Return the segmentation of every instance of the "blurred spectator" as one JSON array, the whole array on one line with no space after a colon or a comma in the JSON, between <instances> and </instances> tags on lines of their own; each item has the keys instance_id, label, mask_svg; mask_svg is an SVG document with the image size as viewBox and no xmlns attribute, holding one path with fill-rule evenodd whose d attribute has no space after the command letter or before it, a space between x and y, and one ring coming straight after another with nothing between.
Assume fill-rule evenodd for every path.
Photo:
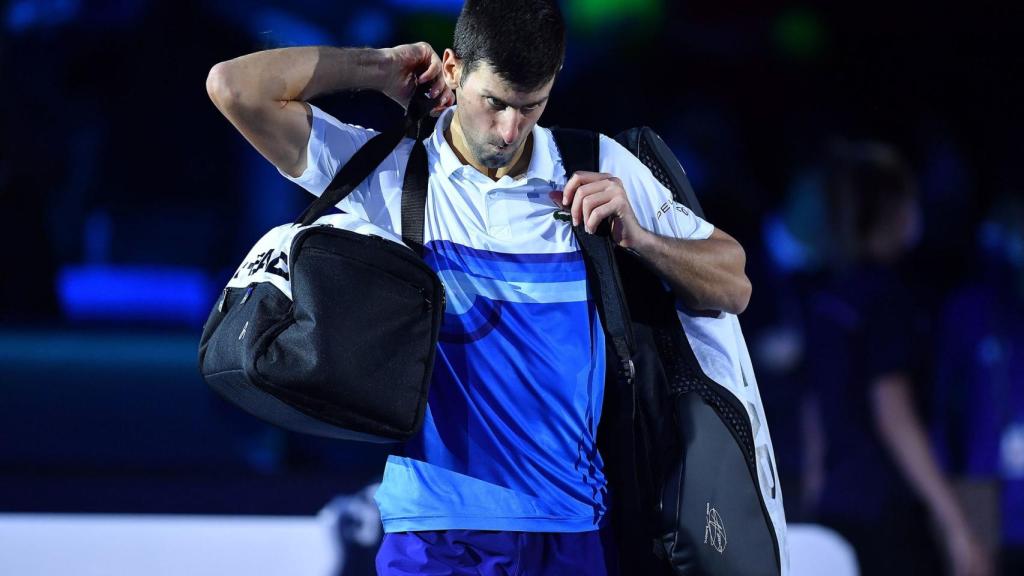
<instances>
[{"instance_id":1,"label":"blurred spectator","mask_svg":"<svg viewBox=\"0 0 1024 576\"><path fill-rule=\"evenodd\" d=\"M958 575L989 575L989 560L970 528L950 486L933 457L915 401L915 389L920 391L925 337L916 330L918 307L900 274L899 264L919 235L920 219L915 181L903 158L889 146L872 143L837 143L825 168L824 184L834 242L829 260L833 272L811 299L807 330L808 377L819 404L824 437L823 480L817 506L820 520L846 537L855 547L862 573L869 575L940 574L926 515L920 513L922 505L930 513L945 547L948 573Z\"/></svg>"},{"instance_id":2,"label":"blurred spectator","mask_svg":"<svg viewBox=\"0 0 1024 576\"><path fill-rule=\"evenodd\" d=\"M965 487L978 503L975 510L982 512L990 501L993 514L976 519L991 528L993 538L1002 548L1001 574L1012 575L1024 574L1024 198L1007 194L995 199L987 221L979 228L978 278L953 295L945 311L941 343L936 358L935 437L950 471L965 480Z\"/></svg>"}]
</instances>

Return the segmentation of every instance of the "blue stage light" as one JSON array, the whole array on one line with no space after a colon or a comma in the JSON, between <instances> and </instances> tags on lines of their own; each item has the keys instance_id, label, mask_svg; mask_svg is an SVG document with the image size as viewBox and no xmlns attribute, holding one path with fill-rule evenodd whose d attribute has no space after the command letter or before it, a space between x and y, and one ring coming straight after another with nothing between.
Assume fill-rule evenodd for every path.
<instances>
[{"instance_id":1,"label":"blue stage light","mask_svg":"<svg viewBox=\"0 0 1024 576\"><path fill-rule=\"evenodd\" d=\"M389 0L388 4L394 7L408 11L423 12L443 12L457 14L460 12L463 5L463 0Z\"/></svg>"},{"instance_id":2,"label":"blue stage light","mask_svg":"<svg viewBox=\"0 0 1024 576\"><path fill-rule=\"evenodd\" d=\"M186 267L148 266L80 265L61 268L58 278L58 294L62 310L68 320L115 321L189 325L202 325L213 302L209 278L202 270Z\"/></svg>"}]
</instances>

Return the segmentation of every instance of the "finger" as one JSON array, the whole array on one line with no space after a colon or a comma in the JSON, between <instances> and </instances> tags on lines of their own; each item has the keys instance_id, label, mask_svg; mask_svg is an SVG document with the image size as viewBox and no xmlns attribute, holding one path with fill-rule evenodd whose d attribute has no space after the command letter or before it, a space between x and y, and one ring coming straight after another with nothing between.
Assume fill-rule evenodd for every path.
<instances>
[{"instance_id":1,"label":"finger","mask_svg":"<svg viewBox=\"0 0 1024 576\"><path fill-rule=\"evenodd\" d=\"M574 189L571 194L572 195L570 212L574 225L584 221L584 215L582 211L583 199L592 194L598 193L607 188L607 180L597 180L582 184ZM590 178L586 175L580 176L582 182Z\"/></svg>"},{"instance_id":2,"label":"finger","mask_svg":"<svg viewBox=\"0 0 1024 576\"><path fill-rule=\"evenodd\" d=\"M579 194L579 190L583 187L612 177L611 175L597 172L577 171L573 175L567 182L563 192L563 198L562 202L563 206L568 207L576 205L576 198ZM576 215L578 222L579 214Z\"/></svg>"},{"instance_id":3,"label":"finger","mask_svg":"<svg viewBox=\"0 0 1024 576\"><path fill-rule=\"evenodd\" d=\"M563 190L563 197L562 202L563 206L568 206L572 203L575 192L578 187L596 180L599 173L583 171L577 171L568 180Z\"/></svg>"},{"instance_id":4,"label":"finger","mask_svg":"<svg viewBox=\"0 0 1024 576\"><path fill-rule=\"evenodd\" d=\"M455 101L455 96L450 89L445 86L433 101L434 107L430 111L431 116L436 116L443 112L448 107L452 106L453 99Z\"/></svg>"},{"instance_id":5,"label":"finger","mask_svg":"<svg viewBox=\"0 0 1024 576\"><path fill-rule=\"evenodd\" d=\"M584 217L585 230L594 234L601 222L607 218L618 214L620 202L612 193L607 193L596 194L591 197L594 201Z\"/></svg>"},{"instance_id":6,"label":"finger","mask_svg":"<svg viewBox=\"0 0 1024 576\"><path fill-rule=\"evenodd\" d=\"M572 217L572 225L576 225L582 222L586 221L586 214L584 214L584 202L588 196L601 192L602 189L600 181L592 181L581 185L574 189L570 195L572 199L569 208L569 213ZM581 176L581 182L586 177Z\"/></svg>"},{"instance_id":7,"label":"finger","mask_svg":"<svg viewBox=\"0 0 1024 576\"><path fill-rule=\"evenodd\" d=\"M436 106L432 109L431 114L437 116L447 108L451 106L454 102L454 95L447 87L438 98Z\"/></svg>"},{"instance_id":8,"label":"finger","mask_svg":"<svg viewBox=\"0 0 1024 576\"><path fill-rule=\"evenodd\" d=\"M437 57L436 53L428 42L421 41L414 44L413 45L417 53L417 58L421 64L428 64L432 59Z\"/></svg>"},{"instance_id":9,"label":"finger","mask_svg":"<svg viewBox=\"0 0 1024 576\"><path fill-rule=\"evenodd\" d=\"M445 88L439 97L437 107L433 110L436 110L438 115L446 109L455 104L455 94L453 94L451 90Z\"/></svg>"},{"instance_id":10,"label":"finger","mask_svg":"<svg viewBox=\"0 0 1024 576\"><path fill-rule=\"evenodd\" d=\"M443 75L439 73L434 80L431 86L430 93L431 99L439 99L448 89L444 79Z\"/></svg>"},{"instance_id":11,"label":"finger","mask_svg":"<svg viewBox=\"0 0 1024 576\"><path fill-rule=\"evenodd\" d=\"M570 205L572 201L577 188L591 181L588 176L595 173L581 171L577 171L569 178L563 190L563 198L562 202L564 206Z\"/></svg>"},{"instance_id":12,"label":"finger","mask_svg":"<svg viewBox=\"0 0 1024 576\"><path fill-rule=\"evenodd\" d=\"M422 85L430 82L438 76L441 69L441 65L440 60L433 56L430 60L426 70L420 74L417 79L417 83Z\"/></svg>"},{"instance_id":13,"label":"finger","mask_svg":"<svg viewBox=\"0 0 1024 576\"><path fill-rule=\"evenodd\" d=\"M613 193L607 189L603 189L592 193L577 193L580 199L581 211L579 221L586 225L589 221L590 215L594 210L613 199ZM591 186L599 185L599 183L595 183Z\"/></svg>"}]
</instances>

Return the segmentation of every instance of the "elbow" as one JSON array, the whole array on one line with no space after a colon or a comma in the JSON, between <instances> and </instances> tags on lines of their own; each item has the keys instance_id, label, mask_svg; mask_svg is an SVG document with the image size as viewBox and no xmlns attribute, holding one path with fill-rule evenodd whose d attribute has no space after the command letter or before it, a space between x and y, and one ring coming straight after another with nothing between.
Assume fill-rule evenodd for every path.
<instances>
[{"instance_id":1,"label":"elbow","mask_svg":"<svg viewBox=\"0 0 1024 576\"><path fill-rule=\"evenodd\" d=\"M743 273L733 281L730 289L726 292L719 294L719 304L709 304L697 309L716 310L730 314L739 315L744 312L749 304L752 290L750 280Z\"/></svg>"},{"instance_id":2,"label":"elbow","mask_svg":"<svg viewBox=\"0 0 1024 576\"><path fill-rule=\"evenodd\" d=\"M207 93L213 103L222 111L236 106L240 98L240 92L233 82L231 66L229 62L220 62L212 67L207 77L206 84Z\"/></svg>"},{"instance_id":3,"label":"elbow","mask_svg":"<svg viewBox=\"0 0 1024 576\"><path fill-rule=\"evenodd\" d=\"M741 314L748 306L752 290L750 281L744 274L740 274L737 278L724 281L728 288L718 290L713 294L707 294L705 298L696 297L691 293L682 291L676 292L684 305L695 311L718 314L722 312L737 315Z\"/></svg>"},{"instance_id":4,"label":"elbow","mask_svg":"<svg viewBox=\"0 0 1024 576\"><path fill-rule=\"evenodd\" d=\"M752 285L749 278L745 272L746 256L745 251L739 243L735 243L736 254L735 258L736 264L735 280L732 292L731 304L731 308L728 312L738 315L745 311L749 304L752 293Z\"/></svg>"},{"instance_id":5,"label":"elbow","mask_svg":"<svg viewBox=\"0 0 1024 576\"><path fill-rule=\"evenodd\" d=\"M735 243L732 253L723 252L725 259L705 291L693 292L683 289L677 290L677 294L686 306L696 311L707 312L726 313L738 315L744 312L749 304L752 292L752 285L744 270L745 266L745 252L739 244Z\"/></svg>"},{"instance_id":6,"label":"elbow","mask_svg":"<svg viewBox=\"0 0 1024 576\"><path fill-rule=\"evenodd\" d=\"M749 279L745 274L741 274L736 287L732 304L733 310L729 311L736 315L742 314L746 309L749 304L752 293L752 285Z\"/></svg>"}]
</instances>

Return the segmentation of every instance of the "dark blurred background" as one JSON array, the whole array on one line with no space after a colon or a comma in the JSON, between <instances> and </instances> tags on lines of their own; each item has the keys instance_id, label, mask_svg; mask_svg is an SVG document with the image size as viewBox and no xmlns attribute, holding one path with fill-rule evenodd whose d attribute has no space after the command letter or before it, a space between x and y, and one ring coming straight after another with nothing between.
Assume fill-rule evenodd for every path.
<instances>
[{"instance_id":1,"label":"dark blurred background","mask_svg":"<svg viewBox=\"0 0 1024 576\"><path fill-rule=\"evenodd\" d=\"M873 328L905 335L900 360L912 385L914 406L944 473L961 497L978 537L998 556L1024 547L1024 207L1021 21L1010 4L957 6L853 2L696 3L659 0L567 0L562 3L571 29L567 63L540 124L593 128L613 136L628 127L649 124L661 134L686 168L709 220L740 240L747 251L754 298L741 318L768 414L791 521L824 521L820 498L883 499L870 487L849 486L832 496L808 454L835 460L834 440L856 441L820 422L829 402L860 384L834 384L813 362L846 344L808 338L835 316L836 285L864 262L842 250L864 226L847 231L835 219L851 199L836 191L836 167L867 148L896 159L913 203L904 249L881 266L903 299L883 314L906 319L906 326ZM269 228L295 217L310 199L254 151L212 105L205 91L205 77L215 63L260 49L311 44L386 46L426 39L439 53L448 46L461 1L309 1L14 0L0 3L0 202L7 217L0 238L7 252L0 278L0 512L313 514L335 494L355 491L379 477L387 447L305 438L270 428L224 403L206 388L195 366L200 329L221 288L252 244ZM341 120L380 129L400 120L401 108L380 94L360 93L326 97L316 102ZM852 191L861 222L889 206L890 195L861 196ZM869 333L846 360L856 365L872 346L901 347Z\"/></svg>"}]
</instances>

